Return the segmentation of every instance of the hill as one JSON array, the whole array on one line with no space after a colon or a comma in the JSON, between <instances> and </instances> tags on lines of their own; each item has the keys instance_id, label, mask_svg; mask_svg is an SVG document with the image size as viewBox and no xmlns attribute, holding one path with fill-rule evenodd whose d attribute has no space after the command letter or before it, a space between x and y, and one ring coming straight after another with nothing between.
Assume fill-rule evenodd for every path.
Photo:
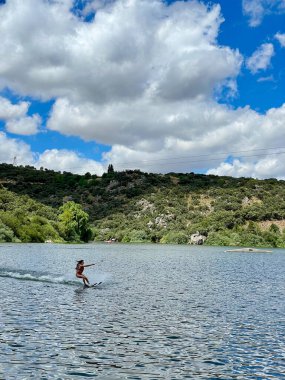
<instances>
[{"instance_id":1,"label":"hill","mask_svg":"<svg viewBox=\"0 0 285 380\"><path fill-rule=\"evenodd\" d=\"M3 228L7 225L3 217L3 199L6 193L9 205L9 195L18 199L18 204L26 203L28 198L48 213L47 221L57 232L59 240L63 238L57 225L60 207L66 202L71 201L81 205L83 210L89 215L92 228L92 239L99 240L113 239L124 242L142 242L185 243L189 242L191 235L197 232L205 237L205 244L216 245L224 245L272 247L285 247L284 223L285 219L285 182L274 179L258 180L250 178L237 178L189 173L171 173L163 175L139 172L139 170L119 172L110 170L101 177L89 173L78 175L67 172L63 173L45 169L38 170L29 166L24 167L0 164L0 185L2 189L2 201L0 219ZM24 209L23 214L31 211Z\"/></svg>"}]
</instances>

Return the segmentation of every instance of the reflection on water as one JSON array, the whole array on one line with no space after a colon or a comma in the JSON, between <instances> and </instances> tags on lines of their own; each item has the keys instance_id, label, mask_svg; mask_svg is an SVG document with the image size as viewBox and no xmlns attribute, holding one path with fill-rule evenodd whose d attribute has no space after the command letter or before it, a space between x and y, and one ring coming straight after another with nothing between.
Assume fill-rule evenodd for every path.
<instances>
[{"instance_id":1,"label":"reflection on water","mask_svg":"<svg viewBox=\"0 0 285 380\"><path fill-rule=\"evenodd\" d=\"M0 286L1 305L0 318L0 379L82 379L86 378L119 379L284 379L285 340L284 302L284 251L274 251L272 255L251 253L224 253L224 248L136 245L87 245L78 251L76 246L48 245L1 245ZM78 258L78 253L88 261L97 263L97 267L85 269L91 282L104 280L100 287L87 289L74 277L74 264Z\"/></svg>"}]
</instances>

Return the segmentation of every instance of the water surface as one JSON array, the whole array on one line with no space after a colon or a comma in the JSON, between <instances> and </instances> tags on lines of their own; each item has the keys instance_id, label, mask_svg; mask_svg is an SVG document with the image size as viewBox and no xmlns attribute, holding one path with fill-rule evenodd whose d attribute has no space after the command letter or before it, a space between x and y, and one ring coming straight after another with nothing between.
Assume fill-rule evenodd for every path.
<instances>
[{"instance_id":1,"label":"water surface","mask_svg":"<svg viewBox=\"0 0 285 380\"><path fill-rule=\"evenodd\" d=\"M285 349L284 291L285 277L284 270L285 250L274 250L272 254L260 253L225 253L223 247L202 247L162 245L130 245L108 244L85 245L23 244L1 244L0 249L0 348L0 379L84 379L88 378L115 379L284 379ZM85 290L74 274L75 263L80 259L96 263L96 267L86 268L86 273L92 282L103 281L99 288Z\"/></svg>"}]
</instances>

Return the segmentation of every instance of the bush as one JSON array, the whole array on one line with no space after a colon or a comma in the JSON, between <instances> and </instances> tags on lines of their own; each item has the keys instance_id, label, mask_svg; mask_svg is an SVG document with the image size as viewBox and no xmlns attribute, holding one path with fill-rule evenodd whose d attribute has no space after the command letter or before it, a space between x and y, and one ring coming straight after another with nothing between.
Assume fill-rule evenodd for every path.
<instances>
[{"instance_id":1,"label":"bush","mask_svg":"<svg viewBox=\"0 0 285 380\"><path fill-rule=\"evenodd\" d=\"M128 231L124 236L122 240L122 242L129 243L127 242L133 243L137 243L150 242L150 238L148 235L148 233L143 230L130 230L132 231Z\"/></svg>"},{"instance_id":2,"label":"bush","mask_svg":"<svg viewBox=\"0 0 285 380\"><path fill-rule=\"evenodd\" d=\"M14 242L18 240L15 237L13 230L12 230L8 227L5 225L0 221L0 242Z\"/></svg>"},{"instance_id":3,"label":"bush","mask_svg":"<svg viewBox=\"0 0 285 380\"><path fill-rule=\"evenodd\" d=\"M207 245L226 246L236 246L240 245L241 240L241 236L237 232L233 232L229 230L223 230L225 231L211 232L208 236L206 242Z\"/></svg>"},{"instance_id":4,"label":"bush","mask_svg":"<svg viewBox=\"0 0 285 380\"><path fill-rule=\"evenodd\" d=\"M160 243L181 244L187 244L188 240L189 240L188 236L184 233L182 232L178 232L173 231L169 232L161 238Z\"/></svg>"}]
</instances>

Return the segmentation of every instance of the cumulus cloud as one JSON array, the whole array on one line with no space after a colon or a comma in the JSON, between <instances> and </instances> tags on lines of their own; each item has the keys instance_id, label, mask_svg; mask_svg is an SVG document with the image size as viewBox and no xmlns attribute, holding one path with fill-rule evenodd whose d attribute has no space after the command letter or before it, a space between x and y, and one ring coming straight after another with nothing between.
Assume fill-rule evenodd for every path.
<instances>
[{"instance_id":1,"label":"cumulus cloud","mask_svg":"<svg viewBox=\"0 0 285 380\"><path fill-rule=\"evenodd\" d=\"M8 137L4 132L0 132L0 162L10 164L15 163L19 165L30 165L37 168L44 167L58 171L69 171L74 173L83 174L87 172L100 175L106 170L108 164L104 165L100 162L86 158L74 151L61 149L61 150L56 149L46 150L40 154L32 151L29 145L18 139Z\"/></svg>"},{"instance_id":2,"label":"cumulus cloud","mask_svg":"<svg viewBox=\"0 0 285 380\"><path fill-rule=\"evenodd\" d=\"M260 178L277 177L275 178L284 179L285 165L284 160L285 150L281 143L285 140L285 131L284 127L285 113L285 103L282 107L270 109L265 115L256 114L254 120L250 123L244 119L244 125L247 130L249 139L246 145L246 134L244 135L245 139L245 145L239 145L240 154L236 153L236 158L230 163L223 162L215 168L214 167L207 172L210 174L222 175L241 176ZM282 146L278 149L278 140ZM247 153L241 152L247 149Z\"/></svg>"},{"instance_id":3,"label":"cumulus cloud","mask_svg":"<svg viewBox=\"0 0 285 380\"><path fill-rule=\"evenodd\" d=\"M285 0L243 0L242 3L243 8L243 12L249 19L249 24L251 27L255 27L259 26L262 22L264 17L269 14L275 13L280 14L285 13Z\"/></svg>"},{"instance_id":4,"label":"cumulus cloud","mask_svg":"<svg viewBox=\"0 0 285 380\"><path fill-rule=\"evenodd\" d=\"M285 33L281 34L283 33L277 33L276 32L275 37L279 42L282 47L285 47Z\"/></svg>"},{"instance_id":5,"label":"cumulus cloud","mask_svg":"<svg viewBox=\"0 0 285 380\"><path fill-rule=\"evenodd\" d=\"M240 55L228 48L217 45L216 40L220 24L222 20L219 5L209 8L197 2L177 2L168 7L160 1L121 0L97 10L95 20L89 24L83 22L68 11L67 1L48 2L41 0L11 0L4 6L0 7L1 18L6 20L0 26L0 34L5 37L0 46L0 53L7 58L0 63L0 72L3 84L21 93L36 95L43 98L56 97L67 97L74 102L90 101L96 104L103 104L150 96L166 101L171 100L190 99L199 96L208 96L214 89L217 84L238 74L241 61Z\"/></svg>"},{"instance_id":6,"label":"cumulus cloud","mask_svg":"<svg viewBox=\"0 0 285 380\"><path fill-rule=\"evenodd\" d=\"M93 16L98 10L103 8L114 1L115 0L86 0L83 2L83 6L82 8L77 10L77 14L81 15L83 17Z\"/></svg>"},{"instance_id":7,"label":"cumulus cloud","mask_svg":"<svg viewBox=\"0 0 285 380\"><path fill-rule=\"evenodd\" d=\"M124 144L127 148L143 144L150 149L162 148L166 136L196 132L191 127L192 112L197 103L202 104L223 86L227 86L231 92L234 88L234 81L239 72L242 58L238 52L218 45L216 40L221 20L219 5L209 8L196 2L186 3L181 2L168 6L159 1L119 1L97 11L94 23L88 24L79 24L76 39L72 34L67 37L69 53L75 66L70 67L70 72L76 74L68 83L65 96L58 96L47 125L51 129L69 135L77 135L88 140L95 140L105 144Z\"/></svg>"},{"instance_id":8,"label":"cumulus cloud","mask_svg":"<svg viewBox=\"0 0 285 380\"><path fill-rule=\"evenodd\" d=\"M56 130L58 125L62 125L64 129L64 133L79 134L86 139L98 139L104 143L125 145L134 149L138 149L141 147L148 151L155 151L165 147L165 141L171 136L182 139L192 139L192 136L203 133L209 129L215 128L219 122L214 119L219 117L219 112L223 112L227 113L227 109L222 108L214 103L198 100L190 102L177 102L170 105L169 103L153 102L146 99L135 102L123 103L118 103L108 107L95 106L91 104L83 104L80 108L71 104L66 100L61 99L54 104L53 114L48 124L49 128ZM214 116L210 122L209 115Z\"/></svg>"},{"instance_id":9,"label":"cumulus cloud","mask_svg":"<svg viewBox=\"0 0 285 380\"><path fill-rule=\"evenodd\" d=\"M22 135L31 135L37 133L39 128L41 124L41 118L37 113L29 117L27 114L30 104L29 102L21 102L17 104L12 104L9 100L5 98L0 96L0 120L3 120L5 123L6 130L11 133Z\"/></svg>"},{"instance_id":10,"label":"cumulus cloud","mask_svg":"<svg viewBox=\"0 0 285 380\"><path fill-rule=\"evenodd\" d=\"M17 104L12 104L9 100L5 98L0 96L0 119L4 120L15 119L20 118L26 115L27 112L29 107L29 103L27 102L21 102Z\"/></svg>"},{"instance_id":11,"label":"cumulus cloud","mask_svg":"<svg viewBox=\"0 0 285 380\"><path fill-rule=\"evenodd\" d=\"M254 74L258 73L260 71L266 70L269 66L271 62L271 58L273 57L274 53L274 48L273 44L269 43L263 43L252 55L252 56L247 59L246 64L247 68Z\"/></svg>"},{"instance_id":12,"label":"cumulus cloud","mask_svg":"<svg viewBox=\"0 0 285 380\"><path fill-rule=\"evenodd\" d=\"M67 171L80 174L85 174L86 172L95 173L99 175L102 175L106 168L101 163L94 161L96 160L87 159L81 156L74 151L66 150L50 149L52 150L47 150L41 154L39 156L35 164L36 167L47 167L51 169L62 171Z\"/></svg>"},{"instance_id":13,"label":"cumulus cloud","mask_svg":"<svg viewBox=\"0 0 285 380\"><path fill-rule=\"evenodd\" d=\"M37 133L41 123L41 117L38 115L34 115L30 117L28 116L17 119L11 119L7 120L6 124L6 128L8 132L21 135L31 135Z\"/></svg>"},{"instance_id":14,"label":"cumulus cloud","mask_svg":"<svg viewBox=\"0 0 285 380\"><path fill-rule=\"evenodd\" d=\"M274 156L275 161L272 160L272 154L280 151L272 148L278 146L277 141L285 141L285 131L284 127L285 113L285 104L280 108L272 108L264 115L259 114L248 107L230 111L224 106L213 103L207 115L199 113L199 108L192 118L196 118L197 132L187 138L180 138L170 137L166 138L162 149L152 152L138 146L133 149L118 145L113 145L111 151L104 155L106 160L113 163L117 169L132 168L141 168L146 171L153 170L158 172L181 171L190 172L210 168L209 173L222 175L245 176L255 176L259 178L271 177L275 175L280 178L284 176L285 166L283 157L280 153ZM242 163L237 171L237 165L225 163L229 157ZM203 130L203 125L211 122L211 129ZM271 170L272 162L278 162L274 171ZM267 160L271 165L264 165ZM198 125L202 126L200 132ZM258 172L255 167L259 167Z\"/></svg>"},{"instance_id":15,"label":"cumulus cloud","mask_svg":"<svg viewBox=\"0 0 285 380\"><path fill-rule=\"evenodd\" d=\"M251 177L261 179L265 179L270 177L285 180L284 169L284 165L283 165L279 155L276 152L276 157L268 156L255 162L243 161L236 159L231 163L221 163L218 167L214 169L208 170L207 174L212 174L217 175L237 177ZM285 151L283 155L283 161L284 157Z\"/></svg>"},{"instance_id":16,"label":"cumulus cloud","mask_svg":"<svg viewBox=\"0 0 285 380\"><path fill-rule=\"evenodd\" d=\"M23 142L18 139L13 139L8 137L4 132L0 132L0 162L3 162L13 164L15 157L17 161L22 164L25 165L31 164L34 160L34 156L31 150L29 145Z\"/></svg>"},{"instance_id":17,"label":"cumulus cloud","mask_svg":"<svg viewBox=\"0 0 285 380\"><path fill-rule=\"evenodd\" d=\"M10 0L0 7L0 18L6 22L0 23L1 42L0 55L6 59L0 61L0 87L7 87L20 94L43 99L55 99L47 123L47 129L112 146L104 156L106 163L114 163L115 169L138 168L148 171L191 171L219 167L219 163L227 159L228 152L240 151L273 146L284 137L284 107L272 110L265 115L261 115L247 107L235 110L217 102L216 98L227 91L231 94L236 91L236 79L239 74L243 58L238 51L219 45L217 39L222 19L220 5L208 6L197 1L167 3L159 0L107 0L89 1L79 16L71 12L72 0L45 1L41 0ZM87 159L75 152L60 150L48 150L36 157L35 165L76 172L95 171L100 174L104 168L100 163ZM263 44L247 61L248 68L255 73L268 68L274 49L272 44ZM84 18L90 12L96 14L91 22L84 22ZM6 123L10 129L19 130L20 126ZM28 116L25 109L21 117ZM249 166L248 171L253 170L253 166Z\"/></svg>"}]
</instances>

